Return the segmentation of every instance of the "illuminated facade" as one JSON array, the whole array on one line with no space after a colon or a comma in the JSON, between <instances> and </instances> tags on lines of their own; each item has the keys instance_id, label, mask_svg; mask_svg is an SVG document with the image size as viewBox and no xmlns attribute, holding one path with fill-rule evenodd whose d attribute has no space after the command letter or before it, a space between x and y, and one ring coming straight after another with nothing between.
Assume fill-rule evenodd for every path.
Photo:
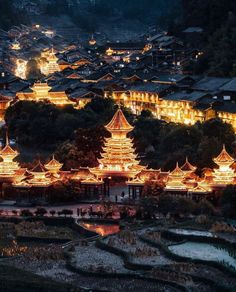
<instances>
[{"instance_id":1,"label":"illuminated facade","mask_svg":"<svg viewBox=\"0 0 236 292\"><path fill-rule=\"evenodd\" d=\"M189 161L187 157L186 156L186 160L185 163L181 166L181 170L185 173L185 176L189 176L195 172L197 168L198 167L193 166Z\"/></svg>"},{"instance_id":2,"label":"illuminated facade","mask_svg":"<svg viewBox=\"0 0 236 292\"><path fill-rule=\"evenodd\" d=\"M35 167L31 170L29 172L31 175L33 177L28 180L27 181L28 185L34 187L47 187L51 185L52 183L52 179L51 179L46 175L48 174L47 169L43 166L41 162L39 161Z\"/></svg>"},{"instance_id":3,"label":"illuminated facade","mask_svg":"<svg viewBox=\"0 0 236 292\"><path fill-rule=\"evenodd\" d=\"M103 148L102 158L98 159L99 163L99 166L95 168L91 168L90 171L92 173L96 176L100 178L104 178L117 176L132 179L136 177L145 167L140 165L134 150L132 140L126 135L133 130L133 127L129 124L124 115L121 109L118 109L112 119L105 127L111 134L111 137L105 139L105 144Z\"/></svg>"},{"instance_id":4,"label":"illuminated facade","mask_svg":"<svg viewBox=\"0 0 236 292\"><path fill-rule=\"evenodd\" d=\"M2 160L0 163L0 180L3 181L9 181L13 182L17 177L18 175L17 173L20 169L19 163L13 160L20 154L15 150L13 149L12 148L9 143L8 136L6 136L6 144L4 148L0 151L0 156Z\"/></svg>"},{"instance_id":5,"label":"illuminated facade","mask_svg":"<svg viewBox=\"0 0 236 292\"><path fill-rule=\"evenodd\" d=\"M106 55L111 56L113 55L114 51L110 48L109 47L106 51Z\"/></svg>"},{"instance_id":6,"label":"illuminated facade","mask_svg":"<svg viewBox=\"0 0 236 292\"><path fill-rule=\"evenodd\" d=\"M55 32L53 30L47 29L49 30L45 30L41 32L45 34L45 36L46 36L50 38L53 38L55 36Z\"/></svg>"},{"instance_id":7,"label":"illuminated facade","mask_svg":"<svg viewBox=\"0 0 236 292\"><path fill-rule=\"evenodd\" d=\"M111 133L111 137L106 139L101 159L99 159L99 166L94 168L82 168L65 172L61 171L62 164L53 157L48 163L44 165L39 161L33 169L29 170L23 169L14 160L18 153L9 146L8 138L6 141L6 146L1 150L0 155L2 159L0 163L0 182L6 182L11 183L13 187L21 189L42 188L47 188L58 181L70 180L77 181L84 190L86 195L90 194L97 195L107 191L107 180L111 180L115 177L122 177L126 179L126 183L129 188L129 193L141 194L145 181L151 181L158 182L164 187L164 191L169 194L190 196L194 198L201 198L224 188L230 184L236 184L234 169L232 167L234 160L227 152L224 146L220 154L213 160L218 166L218 168L205 170L203 179L195 174L196 168L186 158L185 162L180 168L178 162L173 172L162 172L161 170L147 169L139 164L134 151L132 141L126 136L133 128L125 118L122 111L118 109L110 123L105 128Z\"/></svg>"},{"instance_id":8,"label":"illuminated facade","mask_svg":"<svg viewBox=\"0 0 236 292\"><path fill-rule=\"evenodd\" d=\"M46 164L44 166L47 170L53 177L58 178L60 177L59 173L61 168L62 168L63 164L62 165L59 161L58 162L55 158L53 154L53 158Z\"/></svg>"},{"instance_id":9,"label":"illuminated facade","mask_svg":"<svg viewBox=\"0 0 236 292\"><path fill-rule=\"evenodd\" d=\"M7 109L10 105L11 101L12 100L7 97L3 96L0 93L0 122L3 121L4 121L5 113Z\"/></svg>"},{"instance_id":10,"label":"illuminated facade","mask_svg":"<svg viewBox=\"0 0 236 292\"><path fill-rule=\"evenodd\" d=\"M24 60L20 59L17 59L16 61L16 65L15 74L16 76L21 78L22 79L26 79L26 72L27 64L28 62Z\"/></svg>"},{"instance_id":11,"label":"illuminated facade","mask_svg":"<svg viewBox=\"0 0 236 292\"><path fill-rule=\"evenodd\" d=\"M29 100L38 102L41 101L48 101L56 105L61 106L70 104L74 104L73 102L69 100L65 92L55 92L51 91L52 88L46 83L36 82L32 87L32 92L18 92L16 95L19 100Z\"/></svg>"},{"instance_id":12,"label":"illuminated facade","mask_svg":"<svg viewBox=\"0 0 236 292\"><path fill-rule=\"evenodd\" d=\"M89 39L89 44L92 46L96 45L97 42L96 41L93 35L92 36L90 40Z\"/></svg>"},{"instance_id":13,"label":"illuminated facade","mask_svg":"<svg viewBox=\"0 0 236 292\"><path fill-rule=\"evenodd\" d=\"M14 41L11 45L11 49L14 50L20 50L21 48L20 43L18 41Z\"/></svg>"},{"instance_id":14,"label":"illuminated facade","mask_svg":"<svg viewBox=\"0 0 236 292\"><path fill-rule=\"evenodd\" d=\"M223 148L221 152L217 157L212 160L217 164L218 168L214 169L213 174L213 185L216 186L225 186L234 182L235 177L235 173L233 168L231 168L231 166L234 162L234 158L231 157L228 153L225 148L225 146L223 146Z\"/></svg>"},{"instance_id":15,"label":"illuminated facade","mask_svg":"<svg viewBox=\"0 0 236 292\"><path fill-rule=\"evenodd\" d=\"M187 186L184 184L185 174L184 172L179 166L177 162L175 169L169 174L165 189L165 191L187 191Z\"/></svg>"},{"instance_id":16,"label":"illuminated facade","mask_svg":"<svg viewBox=\"0 0 236 292\"><path fill-rule=\"evenodd\" d=\"M170 122L190 124L194 124L198 121L205 121L207 113L209 118L213 117L206 112L193 108L194 104L192 101L182 100L170 100L162 98L158 93L150 91L140 91L130 90L129 92L119 91L112 91L112 98L117 102L122 104L126 107L130 108L134 114L140 114L142 110L150 110L155 117ZM106 92L104 97L108 97L110 93Z\"/></svg>"},{"instance_id":17,"label":"illuminated facade","mask_svg":"<svg viewBox=\"0 0 236 292\"><path fill-rule=\"evenodd\" d=\"M235 161L234 158L229 155L224 145L221 153L215 158L213 160L217 166L217 168L205 170L204 178L198 177L195 173L196 167L195 167L189 163L188 158L182 167L177 166L168 176L166 184L165 191L179 192L180 191L186 191L189 193L209 193L220 188L223 188L230 184L236 184L236 175L232 165Z\"/></svg>"},{"instance_id":18,"label":"illuminated facade","mask_svg":"<svg viewBox=\"0 0 236 292\"><path fill-rule=\"evenodd\" d=\"M232 113L220 111L218 112L217 113L217 118L218 116L221 120L222 118L222 121L228 123L232 125L235 131L236 131L236 113Z\"/></svg>"},{"instance_id":19,"label":"illuminated facade","mask_svg":"<svg viewBox=\"0 0 236 292\"><path fill-rule=\"evenodd\" d=\"M43 74L47 76L47 75L54 74L52 73L60 71L60 68L57 62L58 62L58 58L56 56L53 48L48 52L46 52L41 54L43 58L44 58L48 61L47 62L43 62L40 66L40 69Z\"/></svg>"},{"instance_id":20,"label":"illuminated facade","mask_svg":"<svg viewBox=\"0 0 236 292\"><path fill-rule=\"evenodd\" d=\"M196 102L191 99L191 94L186 94L185 98L177 100L165 97L160 96L157 92L145 90L141 91L132 89L128 91L113 91L110 95L110 92L105 92L105 97L111 96L117 103L122 104L126 107L130 108L134 114L140 114L142 110L150 110L156 118L164 120L168 122L183 123L183 124L192 125L199 121L202 122L214 118L220 118L224 122L231 124L236 132L236 113L217 110L211 108L203 109L196 107Z\"/></svg>"}]
</instances>

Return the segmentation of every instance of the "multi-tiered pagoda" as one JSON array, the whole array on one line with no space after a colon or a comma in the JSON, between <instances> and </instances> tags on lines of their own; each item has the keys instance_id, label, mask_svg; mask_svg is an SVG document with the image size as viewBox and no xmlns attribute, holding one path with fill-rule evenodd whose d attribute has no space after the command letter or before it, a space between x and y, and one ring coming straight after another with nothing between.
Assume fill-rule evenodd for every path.
<instances>
[{"instance_id":1,"label":"multi-tiered pagoda","mask_svg":"<svg viewBox=\"0 0 236 292\"><path fill-rule=\"evenodd\" d=\"M54 156L54 154L52 158L47 164L44 165L44 166L53 177L58 178L60 177L59 172L61 169L63 165L63 164L56 160Z\"/></svg>"},{"instance_id":2,"label":"multi-tiered pagoda","mask_svg":"<svg viewBox=\"0 0 236 292\"><path fill-rule=\"evenodd\" d=\"M130 180L135 178L145 167L140 165L134 150L133 143L131 139L126 135L133 130L133 127L129 124L124 115L121 109L118 109L112 119L105 127L111 134L111 137L105 139L105 143L103 149L102 158L97 160L100 162L98 167L90 169L90 172L94 174L97 178L107 178L117 176L126 178Z\"/></svg>"},{"instance_id":3,"label":"multi-tiered pagoda","mask_svg":"<svg viewBox=\"0 0 236 292\"><path fill-rule=\"evenodd\" d=\"M48 59L48 74L53 74L55 72L60 71L60 69L58 63L57 64L58 59L55 54L54 49L52 48L48 58L47 61Z\"/></svg>"},{"instance_id":4,"label":"multi-tiered pagoda","mask_svg":"<svg viewBox=\"0 0 236 292\"><path fill-rule=\"evenodd\" d=\"M47 176L48 173L47 170L41 162L40 161L29 171L28 171L32 178L27 181L28 185L33 187L44 188L50 186L52 183L52 179Z\"/></svg>"},{"instance_id":5,"label":"multi-tiered pagoda","mask_svg":"<svg viewBox=\"0 0 236 292\"><path fill-rule=\"evenodd\" d=\"M182 192L187 191L187 187L184 183L185 175L184 171L179 167L178 162L177 163L175 169L169 174L165 189L165 191L184 191Z\"/></svg>"},{"instance_id":6,"label":"multi-tiered pagoda","mask_svg":"<svg viewBox=\"0 0 236 292\"><path fill-rule=\"evenodd\" d=\"M18 163L13 160L20 154L10 146L8 136L6 136L6 144L4 148L0 151L0 156L2 159L2 161L0 163L0 178L3 179L5 178L13 181L17 171L20 170L20 167Z\"/></svg>"},{"instance_id":7,"label":"multi-tiered pagoda","mask_svg":"<svg viewBox=\"0 0 236 292\"><path fill-rule=\"evenodd\" d=\"M45 75L54 74L52 73L60 71L60 68L57 62L58 60L58 59L55 54L53 47L49 52L42 55L44 57L47 59L47 63L45 64L44 62L41 66L41 72Z\"/></svg>"},{"instance_id":8,"label":"multi-tiered pagoda","mask_svg":"<svg viewBox=\"0 0 236 292\"><path fill-rule=\"evenodd\" d=\"M212 160L217 164L218 168L213 170L213 185L218 186L223 186L223 187L234 182L235 176L236 176L233 168L231 167L235 160L234 159L234 158L229 155L225 148L225 144L220 154L215 158Z\"/></svg>"},{"instance_id":9,"label":"multi-tiered pagoda","mask_svg":"<svg viewBox=\"0 0 236 292\"><path fill-rule=\"evenodd\" d=\"M189 161L187 157L186 158L185 163L181 166L181 170L188 176L192 174L196 171L197 167L193 166Z\"/></svg>"},{"instance_id":10,"label":"multi-tiered pagoda","mask_svg":"<svg viewBox=\"0 0 236 292\"><path fill-rule=\"evenodd\" d=\"M54 91L50 90L53 89L46 83L48 82L37 82L31 87L31 91L27 92L26 91L18 92L16 97L20 100L30 100L38 102L44 101L48 101L58 106L62 106L71 104L72 106L75 102L70 101L64 91Z\"/></svg>"}]
</instances>

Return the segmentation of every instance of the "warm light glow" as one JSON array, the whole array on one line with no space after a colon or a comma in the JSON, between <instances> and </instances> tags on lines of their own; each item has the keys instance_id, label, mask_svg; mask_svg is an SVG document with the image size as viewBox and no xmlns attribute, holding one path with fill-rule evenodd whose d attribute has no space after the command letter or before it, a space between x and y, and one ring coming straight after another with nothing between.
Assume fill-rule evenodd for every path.
<instances>
[{"instance_id":1,"label":"warm light glow","mask_svg":"<svg viewBox=\"0 0 236 292\"><path fill-rule=\"evenodd\" d=\"M55 159L53 155L52 161L51 159L47 164L44 165L45 167L53 176L58 178L59 176L59 172L63 165L64 164L62 164Z\"/></svg>"},{"instance_id":2,"label":"warm light glow","mask_svg":"<svg viewBox=\"0 0 236 292\"><path fill-rule=\"evenodd\" d=\"M45 30L47 31L43 31L43 32L47 37L52 38L53 38L54 34L54 31L52 30Z\"/></svg>"},{"instance_id":3,"label":"warm light glow","mask_svg":"<svg viewBox=\"0 0 236 292\"><path fill-rule=\"evenodd\" d=\"M13 43L12 42L11 49L14 50L20 50L21 48L20 43L16 41Z\"/></svg>"},{"instance_id":4,"label":"warm light glow","mask_svg":"<svg viewBox=\"0 0 236 292\"><path fill-rule=\"evenodd\" d=\"M32 186L37 187L46 187L52 184L52 179L47 176L47 171L43 165L42 165L40 161L39 161L37 165L30 171L28 172L33 176L31 179L27 180L27 183Z\"/></svg>"},{"instance_id":5,"label":"warm light glow","mask_svg":"<svg viewBox=\"0 0 236 292\"><path fill-rule=\"evenodd\" d=\"M26 79L26 75L27 61L21 59L17 59L16 61L16 65L15 74L16 76L21 78L22 79Z\"/></svg>"},{"instance_id":6,"label":"warm light glow","mask_svg":"<svg viewBox=\"0 0 236 292\"><path fill-rule=\"evenodd\" d=\"M170 174L169 174L167 182L165 189L167 191L187 191L187 187L184 183L185 175L184 171L182 171L177 162L176 167Z\"/></svg>"},{"instance_id":7,"label":"warm light glow","mask_svg":"<svg viewBox=\"0 0 236 292\"><path fill-rule=\"evenodd\" d=\"M143 54L144 53L152 49L152 44L146 44L143 50Z\"/></svg>"},{"instance_id":8,"label":"warm light glow","mask_svg":"<svg viewBox=\"0 0 236 292\"><path fill-rule=\"evenodd\" d=\"M7 178L13 180L16 175L16 171L20 169L19 163L14 161L14 160L18 155L19 153L11 148L10 143L9 145L8 137L6 137L6 144L4 148L0 151L0 156L2 160L0 163L0 179Z\"/></svg>"},{"instance_id":9,"label":"warm light glow","mask_svg":"<svg viewBox=\"0 0 236 292\"><path fill-rule=\"evenodd\" d=\"M109 47L106 51L106 55L110 56L113 55L114 51L110 48Z\"/></svg>"},{"instance_id":10,"label":"warm light glow","mask_svg":"<svg viewBox=\"0 0 236 292\"><path fill-rule=\"evenodd\" d=\"M222 186L233 183L236 175L235 174L234 170L231 167L231 166L234 162L234 158L231 157L228 153L225 148L225 146L223 146L223 148L221 152L217 157L213 159L216 164L218 165L218 169L214 169L213 176L213 185L220 186Z\"/></svg>"},{"instance_id":11,"label":"warm light glow","mask_svg":"<svg viewBox=\"0 0 236 292\"><path fill-rule=\"evenodd\" d=\"M122 177L132 178L136 177L144 168L144 167L140 165L134 150L132 140L126 135L133 130L133 127L129 124L120 108L118 109L111 121L105 127L111 134L111 138L106 138L103 149L102 158L98 160L99 162L99 166L95 168L90 169L91 173L95 174L97 177L124 176Z\"/></svg>"},{"instance_id":12,"label":"warm light glow","mask_svg":"<svg viewBox=\"0 0 236 292\"><path fill-rule=\"evenodd\" d=\"M145 91L139 91L132 90L124 92L114 91L112 93L112 98L118 103L122 103L126 107L132 110L133 114L140 114L142 110L150 110L154 116L165 121L170 122L192 125L199 121L202 122L207 119L214 118L216 114L212 112L206 116L206 112L192 108L196 104L189 100L170 100L159 98L158 93ZM236 131L236 114L227 114L227 117L221 113L217 113L217 115L224 121L232 124Z\"/></svg>"},{"instance_id":13,"label":"warm light glow","mask_svg":"<svg viewBox=\"0 0 236 292\"><path fill-rule=\"evenodd\" d=\"M46 75L46 76L54 73L60 71L60 68L57 62L58 60L58 59L55 54L53 47L51 50L44 52L41 53L41 58L47 59L46 60L46 62L40 61L40 69L42 73L42 74Z\"/></svg>"},{"instance_id":14,"label":"warm light glow","mask_svg":"<svg viewBox=\"0 0 236 292\"><path fill-rule=\"evenodd\" d=\"M112 226L106 225L101 225L86 223L81 223L80 225L84 228L91 231L95 232L100 235L102 236L106 236L112 234L118 233L120 229L119 225L110 225Z\"/></svg>"},{"instance_id":15,"label":"warm light glow","mask_svg":"<svg viewBox=\"0 0 236 292\"><path fill-rule=\"evenodd\" d=\"M96 45L96 41L93 36L93 34L90 40L89 39L89 44L92 46Z\"/></svg>"},{"instance_id":16,"label":"warm light glow","mask_svg":"<svg viewBox=\"0 0 236 292\"><path fill-rule=\"evenodd\" d=\"M17 93L17 97L21 100L30 100L38 102L41 101L48 101L59 106L62 106L70 104L74 105L74 102L70 101L67 96L65 92L51 92L51 87L45 82L36 82L31 88L33 92L19 92Z\"/></svg>"}]
</instances>

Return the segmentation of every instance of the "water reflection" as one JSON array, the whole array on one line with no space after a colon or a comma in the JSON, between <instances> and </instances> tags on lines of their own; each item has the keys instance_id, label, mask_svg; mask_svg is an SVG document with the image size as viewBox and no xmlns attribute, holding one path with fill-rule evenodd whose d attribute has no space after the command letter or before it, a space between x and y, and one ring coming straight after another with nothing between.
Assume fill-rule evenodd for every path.
<instances>
[{"instance_id":1,"label":"water reflection","mask_svg":"<svg viewBox=\"0 0 236 292\"><path fill-rule=\"evenodd\" d=\"M116 224L117 225L107 225L103 224L89 223L82 223L79 225L86 229L90 231L94 232L102 236L105 236L117 233L120 231L120 226Z\"/></svg>"},{"instance_id":2,"label":"water reflection","mask_svg":"<svg viewBox=\"0 0 236 292\"><path fill-rule=\"evenodd\" d=\"M185 243L178 244L170 246L169 247L170 250L174 253L181 256L188 257L194 259L198 259L208 261L215 261L221 263L225 263L235 268L236 268L236 260L235 251L233 250L228 250L225 248L219 245L214 246L214 245L206 243L189 242L185 242Z\"/></svg>"}]
</instances>

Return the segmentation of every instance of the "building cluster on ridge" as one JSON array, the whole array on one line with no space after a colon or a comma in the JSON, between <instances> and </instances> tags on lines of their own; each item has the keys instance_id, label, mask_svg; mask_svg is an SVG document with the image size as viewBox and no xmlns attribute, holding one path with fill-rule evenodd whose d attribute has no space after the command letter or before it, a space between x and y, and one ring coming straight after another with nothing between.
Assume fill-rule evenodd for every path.
<instances>
[{"instance_id":1,"label":"building cluster on ridge","mask_svg":"<svg viewBox=\"0 0 236 292\"><path fill-rule=\"evenodd\" d=\"M134 40L125 43L121 42L112 43L105 39L99 39L99 35L90 37L86 44L76 40L72 42L51 29L37 25L30 27L22 25L18 27L14 27L8 32L0 31L0 40L3 45L0 49L0 116L3 121L5 111L12 102L23 99L36 101L46 100L61 106L70 104L77 108L81 108L94 98L99 97L105 98L109 97L129 108L136 114L147 109L151 111L156 118L168 121L189 124L217 117L231 124L236 130L236 78L193 76L190 72L183 71L183 67L197 59L203 53L198 45L200 41L192 42L202 37L203 31L199 28L186 28L181 39L166 34L166 32L154 30ZM35 59L43 76L39 83L31 84L26 78L27 61ZM191 35L192 46L187 46L188 35Z\"/></svg>"}]
</instances>

